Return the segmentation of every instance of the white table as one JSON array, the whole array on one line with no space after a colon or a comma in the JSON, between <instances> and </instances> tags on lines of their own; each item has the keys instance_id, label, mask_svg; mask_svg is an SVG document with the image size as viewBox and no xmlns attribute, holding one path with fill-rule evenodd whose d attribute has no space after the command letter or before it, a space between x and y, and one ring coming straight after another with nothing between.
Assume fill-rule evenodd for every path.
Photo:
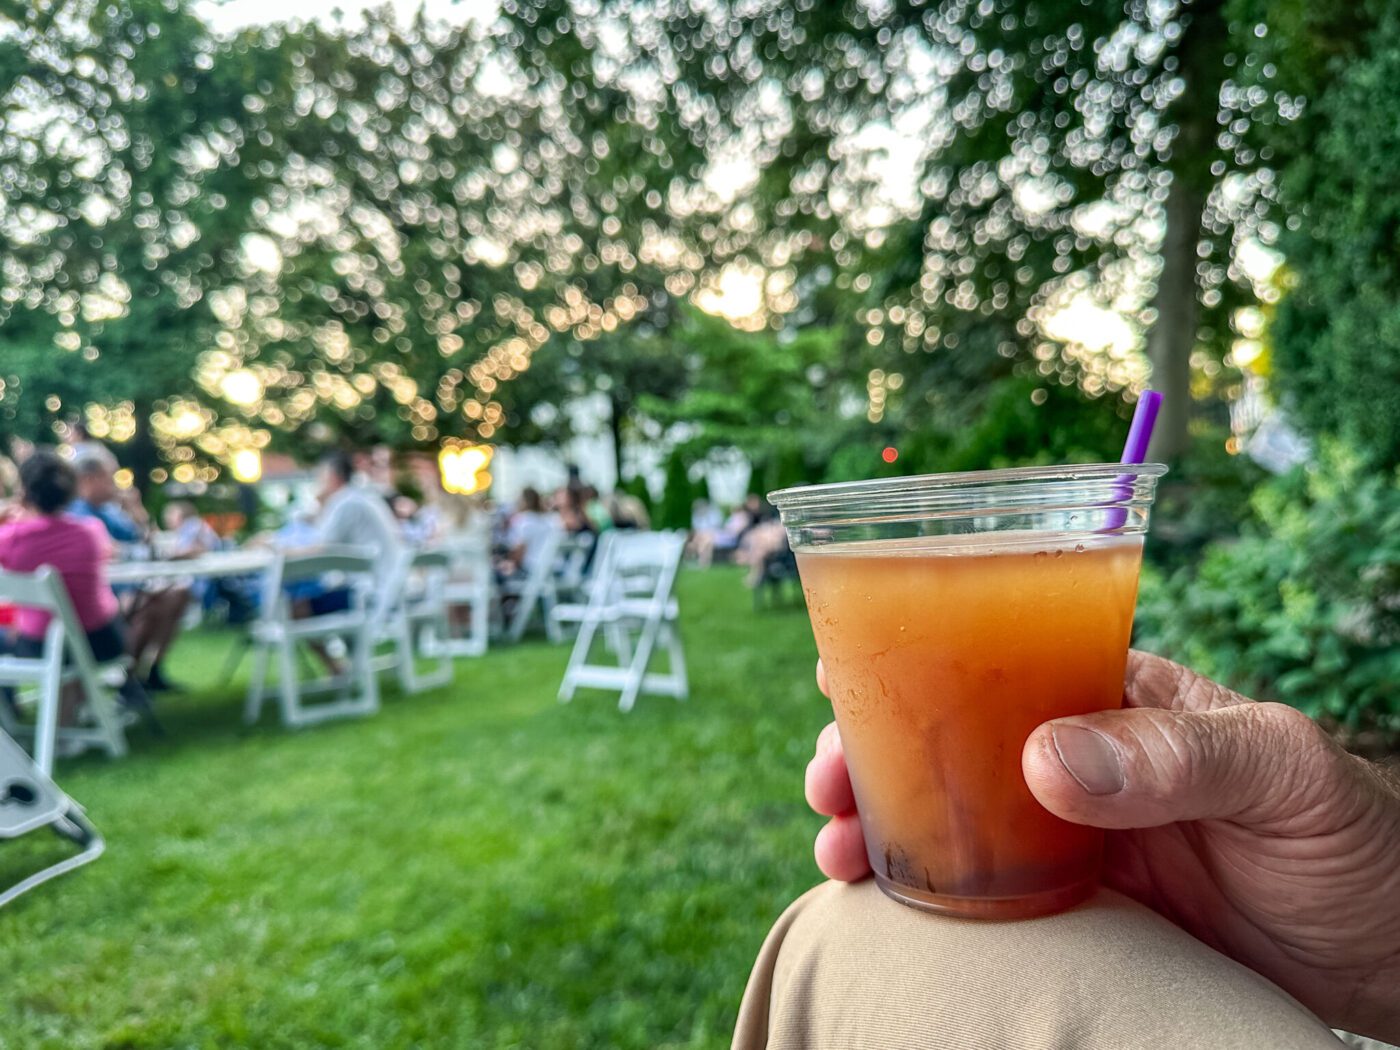
<instances>
[{"instance_id":1,"label":"white table","mask_svg":"<svg viewBox=\"0 0 1400 1050\"><path fill-rule=\"evenodd\" d=\"M211 552L187 559L113 562L106 568L110 583L128 584L184 578L215 578L259 574L272 565L275 553L268 549L251 549Z\"/></svg>"}]
</instances>

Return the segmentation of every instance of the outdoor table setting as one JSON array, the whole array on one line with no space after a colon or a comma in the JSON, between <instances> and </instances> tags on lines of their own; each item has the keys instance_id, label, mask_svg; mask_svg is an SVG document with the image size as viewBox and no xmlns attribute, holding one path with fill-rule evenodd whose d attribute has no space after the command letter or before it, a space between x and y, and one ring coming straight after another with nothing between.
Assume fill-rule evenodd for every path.
<instances>
[{"instance_id":1,"label":"outdoor table setting","mask_svg":"<svg viewBox=\"0 0 1400 1050\"><path fill-rule=\"evenodd\" d=\"M149 560L129 560L110 563L106 573L113 584L133 584L178 578L202 578L209 579L258 574L266 570L274 562L275 552L267 548L248 548L236 550L207 552L192 558Z\"/></svg>"}]
</instances>

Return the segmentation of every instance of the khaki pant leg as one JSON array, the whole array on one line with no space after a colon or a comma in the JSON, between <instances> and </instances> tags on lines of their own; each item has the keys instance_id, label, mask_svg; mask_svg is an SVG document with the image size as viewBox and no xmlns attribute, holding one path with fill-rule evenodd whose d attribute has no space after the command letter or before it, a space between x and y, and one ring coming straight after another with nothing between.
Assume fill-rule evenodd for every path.
<instances>
[{"instance_id":1,"label":"khaki pant leg","mask_svg":"<svg viewBox=\"0 0 1400 1050\"><path fill-rule=\"evenodd\" d=\"M919 912L890 900L869 880L853 885L826 883L805 894L784 913L768 936L749 981L734 1038L734 1050L932 1050L981 1050L987 1048L1102 1050L1237 1048L1244 1050L1338 1050L1342 1045L1323 1023L1269 981L1207 947L1141 905L1106 889L1086 904L1063 914L1018 923L959 920Z\"/></svg>"}]
</instances>

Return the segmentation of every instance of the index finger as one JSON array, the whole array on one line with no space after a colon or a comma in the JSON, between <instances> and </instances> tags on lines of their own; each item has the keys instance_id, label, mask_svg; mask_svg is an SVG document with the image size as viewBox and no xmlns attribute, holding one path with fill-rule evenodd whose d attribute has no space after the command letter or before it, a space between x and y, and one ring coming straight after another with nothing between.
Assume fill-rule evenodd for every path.
<instances>
[{"instance_id":1,"label":"index finger","mask_svg":"<svg viewBox=\"0 0 1400 1050\"><path fill-rule=\"evenodd\" d=\"M1154 708L1179 712L1205 712L1254 702L1221 685L1178 664L1153 654L1130 650L1125 676L1124 706L1130 708Z\"/></svg>"},{"instance_id":2,"label":"index finger","mask_svg":"<svg viewBox=\"0 0 1400 1050\"><path fill-rule=\"evenodd\" d=\"M819 658L816 665L816 680L819 690L829 701L830 697L827 678L823 663Z\"/></svg>"}]
</instances>

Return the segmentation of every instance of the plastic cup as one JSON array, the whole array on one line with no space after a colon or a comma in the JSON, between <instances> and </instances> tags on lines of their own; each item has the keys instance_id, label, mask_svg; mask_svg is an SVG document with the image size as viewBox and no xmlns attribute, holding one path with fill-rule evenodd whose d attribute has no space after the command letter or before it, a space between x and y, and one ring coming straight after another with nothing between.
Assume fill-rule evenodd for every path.
<instances>
[{"instance_id":1,"label":"plastic cup","mask_svg":"<svg viewBox=\"0 0 1400 1050\"><path fill-rule=\"evenodd\" d=\"M1120 707L1145 532L1157 479L1167 470L1160 464L1105 464L1018 469L878 480L788 489L772 493L797 558L803 589L844 747L871 866L883 891L914 907L972 917L1018 918L1058 911L1086 898L1098 883L1103 832L1060 820L1038 804L1023 781L1020 756L1029 733L1048 719Z\"/></svg>"}]
</instances>

